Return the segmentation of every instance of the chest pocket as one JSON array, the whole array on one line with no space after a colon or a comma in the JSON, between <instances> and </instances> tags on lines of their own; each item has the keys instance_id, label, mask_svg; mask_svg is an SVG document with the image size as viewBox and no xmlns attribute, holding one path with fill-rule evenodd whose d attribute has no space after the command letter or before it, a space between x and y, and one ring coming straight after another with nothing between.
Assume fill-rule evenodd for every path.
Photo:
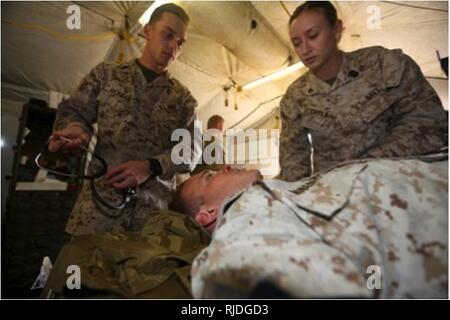
<instances>
[{"instance_id":1,"label":"chest pocket","mask_svg":"<svg viewBox=\"0 0 450 320\"><path fill-rule=\"evenodd\" d=\"M377 118L391 107L397 100L395 96L390 94L386 88L382 88L380 89L376 89L376 94L368 100L366 104L362 106L362 110L361 110L363 121L366 123L371 123Z\"/></svg>"},{"instance_id":2,"label":"chest pocket","mask_svg":"<svg viewBox=\"0 0 450 320\"><path fill-rule=\"evenodd\" d=\"M309 129L317 133L329 134L333 131L336 124L336 120L335 116L325 109L327 107L320 107L313 104L308 103L308 99L306 99L301 109L301 116L300 125L305 128Z\"/></svg>"},{"instance_id":3,"label":"chest pocket","mask_svg":"<svg viewBox=\"0 0 450 320\"><path fill-rule=\"evenodd\" d=\"M405 71L405 60L400 50L393 50L385 54L381 59L377 77L379 79L378 83L365 97L366 100L361 111L364 122L371 123L390 108L406 94L399 89L403 75Z\"/></svg>"},{"instance_id":4,"label":"chest pocket","mask_svg":"<svg viewBox=\"0 0 450 320\"><path fill-rule=\"evenodd\" d=\"M324 218L331 218L340 211L347 205L354 188L355 182L361 172L367 168L367 163L354 163L340 166L318 176L315 180L311 180L312 184L306 188L302 186L298 189L285 192L288 199L294 203L299 215L306 219L308 214L314 214Z\"/></svg>"},{"instance_id":5,"label":"chest pocket","mask_svg":"<svg viewBox=\"0 0 450 320\"><path fill-rule=\"evenodd\" d=\"M168 147L170 145L170 141L172 133L175 129L179 128L180 124L177 105L173 103L163 103L159 102L154 105L153 110L153 115L158 132L158 137L154 137L160 139L164 147Z\"/></svg>"},{"instance_id":6,"label":"chest pocket","mask_svg":"<svg viewBox=\"0 0 450 320\"><path fill-rule=\"evenodd\" d=\"M99 113L103 119L122 119L122 120L130 114L130 109L131 105L132 97L131 91L119 84L112 80L99 94L97 98L99 105Z\"/></svg>"}]
</instances>

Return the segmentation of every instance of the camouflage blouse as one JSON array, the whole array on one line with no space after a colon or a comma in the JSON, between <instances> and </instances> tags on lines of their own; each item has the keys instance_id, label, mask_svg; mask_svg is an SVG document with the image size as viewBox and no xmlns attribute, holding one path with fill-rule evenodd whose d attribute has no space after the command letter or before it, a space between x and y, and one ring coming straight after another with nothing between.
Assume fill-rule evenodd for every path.
<instances>
[{"instance_id":1,"label":"camouflage blouse","mask_svg":"<svg viewBox=\"0 0 450 320\"><path fill-rule=\"evenodd\" d=\"M293 181L326 169L346 160L366 158L378 158L424 154L438 150L447 144L447 116L437 94L424 77L416 63L399 49L389 50L382 47L371 47L344 54L342 65L334 82L330 85L318 78L310 71L291 84L280 104L282 124L280 151L281 178L289 181Z\"/></svg>"},{"instance_id":2,"label":"camouflage blouse","mask_svg":"<svg viewBox=\"0 0 450 320\"><path fill-rule=\"evenodd\" d=\"M122 231L139 229L148 213L154 209L163 209L167 207L175 181L173 176L177 172L186 172L193 169L191 164L174 165L171 160L171 149L177 142L171 142L171 133L178 128L187 128L193 136L194 121L197 115L197 103L186 87L166 73L148 83L135 61L124 64L102 63L95 67L82 81L74 93L59 105L57 116L54 126L55 131L75 123L90 134L94 134L93 124L96 123L98 127L95 134L97 140L94 152L104 158L108 166L116 166L131 160L158 159L163 170L159 178L149 180L138 188L139 198L134 208L126 208L121 212L114 212L98 203L94 198L89 183L84 183L77 202L68 221L66 231L75 235L94 233L106 231ZM106 200L113 200L117 193L101 189L102 185L98 183L98 189L106 195ZM96 170L96 163L91 162L88 170ZM104 212L120 217L110 218Z\"/></svg>"}]
</instances>

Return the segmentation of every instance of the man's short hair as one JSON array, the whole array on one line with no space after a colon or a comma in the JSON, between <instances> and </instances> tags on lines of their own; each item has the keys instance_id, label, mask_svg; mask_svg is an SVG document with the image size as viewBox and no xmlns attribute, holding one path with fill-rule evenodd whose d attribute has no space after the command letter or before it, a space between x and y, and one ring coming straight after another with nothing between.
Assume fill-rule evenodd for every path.
<instances>
[{"instance_id":1,"label":"man's short hair","mask_svg":"<svg viewBox=\"0 0 450 320\"><path fill-rule=\"evenodd\" d=\"M212 115L208 120L207 125L207 129L214 128L216 128L217 124L222 123L224 123L225 120L220 116L218 115Z\"/></svg>"},{"instance_id":2,"label":"man's short hair","mask_svg":"<svg viewBox=\"0 0 450 320\"><path fill-rule=\"evenodd\" d=\"M154 23L161 19L163 13L167 12L172 14L178 17L179 18L187 25L189 24L190 20L188 15L182 7L173 3L168 3L160 6L155 9L152 14L149 21L149 24Z\"/></svg>"},{"instance_id":3,"label":"man's short hair","mask_svg":"<svg viewBox=\"0 0 450 320\"><path fill-rule=\"evenodd\" d=\"M203 198L184 198L182 194L183 190L186 185L187 181L185 181L177 188L174 200L170 203L169 208L170 209L177 212L189 215L193 217L199 210L203 202Z\"/></svg>"}]
</instances>

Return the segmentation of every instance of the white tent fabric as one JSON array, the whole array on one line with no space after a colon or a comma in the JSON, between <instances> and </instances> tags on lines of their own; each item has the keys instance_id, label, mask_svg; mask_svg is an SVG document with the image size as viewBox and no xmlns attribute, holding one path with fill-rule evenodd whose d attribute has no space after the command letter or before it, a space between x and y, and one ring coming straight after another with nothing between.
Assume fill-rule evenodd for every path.
<instances>
[{"instance_id":1,"label":"white tent fabric","mask_svg":"<svg viewBox=\"0 0 450 320\"><path fill-rule=\"evenodd\" d=\"M2 187L8 184L4 177L11 172L13 151L10 147L14 144L22 105L32 97L48 101L50 106L55 107L62 97L70 94L81 80L94 66L103 61L126 61L140 56L145 43L139 35L143 27L137 21L154 1L55 1L45 2L35 1L1 2L1 73L2 153ZM237 88L298 61L288 35L288 19L302 1L175 1L186 9L192 21L188 29L188 40L179 59L170 67L170 72L190 89L199 104L199 117L205 128L207 119L214 114L221 114L226 120L226 128L252 128L279 129L278 105L289 84L307 70L302 69L275 81L269 82L250 90L237 92ZM414 59L437 91L446 109L448 109L448 82L437 60L436 49L442 57L448 57L448 1L378 1L374 2L358 1L333 1L344 23L345 30L340 46L345 51L352 51L366 46L381 45L390 48L400 48ZM80 11L80 29L70 30L65 23L71 15L70 6L76 5ZM373 15L378 10L381 19L380 29L370 28ZM2 192L2 210L5 203L6 192Z\"/></svg>"},{"instance_id":2,"label":"white tent fabric","mask_svg":"<svg viewBox=\"0 0 450 320\"><path fill-rule=\"evenodd\" d=\"M272 115L288 85L303 73L303 69L277 81L268 83L247 91L237 92L236 88L298 61L290 42L287 31L289 16L302 1L225 1L221 2L190 1L178 3L186 9L192 19L188 31L188 40L179 59L170 68L170 72L189 88L199 103L201 120L205 122L212 114L221 114L226 120L226 127L236 127L247 128L269 123L276 127L277 121L267 121ZM71 93L84 75L97 64L105 60L124 61L139 57L145 42L138 34L142 28L138 23L139 18L152 2L128 1L110 2L2 2L2 100L26 101L31 97L49 99L50 91L66 95ZM437 59L436 49L442 57L448 57L448 3L444 1L396 2L354 2L336 1L335 3L346 29L340 45L345 52L372 45L380 45L390 48L400 48L417 62L426 76L440 79L430 79L447 109L447 82ZM66 25L67 7L78 4L81 14L81 30L69 30ZM374 8L379 11L381 18L381 29L375 29L368 27ZM125 29L127 15L131 36L120 40L118 34Z\"/></svg>"}]
</instances>

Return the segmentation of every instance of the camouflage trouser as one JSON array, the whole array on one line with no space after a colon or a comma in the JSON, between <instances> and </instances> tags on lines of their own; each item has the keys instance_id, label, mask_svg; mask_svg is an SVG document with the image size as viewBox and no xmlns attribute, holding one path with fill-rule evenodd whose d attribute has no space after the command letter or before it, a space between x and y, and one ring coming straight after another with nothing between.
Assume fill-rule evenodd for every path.
<instances>
[{"instance_id":1,"label":"camouflage trouser","mask_svg":"<svg viewBox=\"0 0 450 320\"><path fill-rule=\"evenodd\" d=\"M63 247L55 262L43 293L43 297L81 297L102 298L111 297L142 298L191 298L189 276L190 266L194 258L210 241L210 236L207 231L186 215L166 210L160 210L149 215L140 231L123 233L119 232L112 232L89 235L81 235ZM67 274L67 268L74 265L80 267L80 275L81 287L89 290L68 290L66 281L71 274Z\"/></svg>"}]
</instances>

